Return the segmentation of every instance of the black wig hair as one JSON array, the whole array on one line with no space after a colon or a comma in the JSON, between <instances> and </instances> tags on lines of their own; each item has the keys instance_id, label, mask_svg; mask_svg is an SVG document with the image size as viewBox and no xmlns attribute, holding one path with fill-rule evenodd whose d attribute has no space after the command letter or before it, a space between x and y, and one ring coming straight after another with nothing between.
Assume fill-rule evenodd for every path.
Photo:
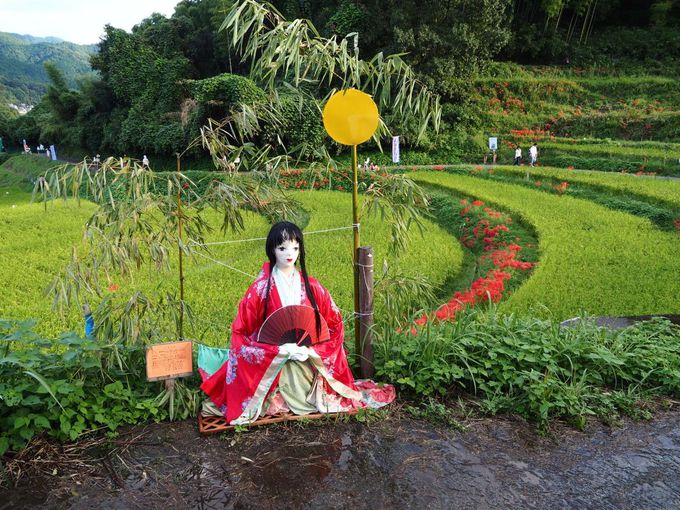
<instances>
[{"instance_id":1,"label":"black wig hair","mask_svg":"<svg viewBox=\"0 0 680 510\"><path fill-rule=\"evenodd\" d=\"M305 251L302 231L298 226L291 222L285 221L281 221L272 226L267 237L265 245L265 250L270 263L266 295L264 305L264 311L263 322L267 317L267 311L274 268L276 263L275 249L286 241L296 241L299 245L299 253L298 260L305 287L306 294L314 310L317 334L318 335L321 329L321 322L317 304L310 285L305 263Z\"/></svg>"}]
</instances>

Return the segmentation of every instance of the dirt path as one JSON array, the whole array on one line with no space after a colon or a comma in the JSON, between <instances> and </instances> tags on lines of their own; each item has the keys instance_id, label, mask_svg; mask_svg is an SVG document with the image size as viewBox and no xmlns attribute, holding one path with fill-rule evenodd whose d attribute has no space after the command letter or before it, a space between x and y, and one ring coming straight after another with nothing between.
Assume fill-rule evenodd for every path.
<instances>
[{"instance_id":1,"label":"dirt path","mask_svg":"<svg viewBox=\"0 0 680 510\"><path fill-rule=\"evenodd\" d=\"M650 422L626 422L623 427L611 429L596 423L583 433L559 425L548 438L537 435L533 427L519 420L494 419L471 422L465 432L452 431L404 417L393 416L377 423L333 422L269 427L244 433L200 438L193 422L147 426L143 435L127 450L95 464L96 470L88 476L63 472L55 476L35 477L14 489L0 490L0 508L162 508L166 510L178 508L261 508L268 509L299 508L377 509L386 508L448 509L452 508L621 509L657 508L680 509L680 411L661 413Z\"/></svg>"}]
</instances>

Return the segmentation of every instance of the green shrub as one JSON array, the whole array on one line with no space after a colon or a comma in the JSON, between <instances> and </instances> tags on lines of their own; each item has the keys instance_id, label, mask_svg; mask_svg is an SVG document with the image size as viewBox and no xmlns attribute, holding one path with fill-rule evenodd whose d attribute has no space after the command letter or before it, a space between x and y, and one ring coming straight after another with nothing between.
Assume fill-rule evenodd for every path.
<instances>
[{"instance_id":1,"label":"green shrub","mask_svg":"<svg viewBox=\"0 0 680 510\"><path fill-rule=\"evenodd\" d=\"M443 322L431 323L413 333L390 333L374 344L376 373L378 378L395 382L405 393L420 398L433 395L450 396L463 392L477 396L481 410L491 413L518 413L545 429L552 419L564 419L582 429L588 417L597 416L608 421L615 419L612 413L624 413L637 417L646 415L644 409L638 406L638 399L652 395L666 395L676 399L680 392L680 329L663 320L650 321L621 331L611 331L585 322L574 328L559 328L556 324L529 318L502 316L492 310L487 313L471 312L458 316L455 323Z\"/></svg>"},{"instance_id":2,"label":"green shrub","mask_svg":"<svg viewBox=\"0 0 680 510\"><path fill-rule=\"evenodd\" d=\"M277 125L264 125L261 137L267 143L275 147L281 144L288 150L299 147L299 157L306 159L312 159L320 146L324 146L325 132L323 127L319 108L312 100L306 99L301 102L294 96L281 94L281 115L277 120Z\"/></svg>"},{"instance_id":3,"label":"green shrub","mask_svg":"<svg viewBox=\"0 0 680 510\"><path fill-rule=\"evenodd\" d=\"M168 416L153 398L159 387L145 381L144 349L127 347L122 344L102 345L92 338L82 338L72 333L63 334L56 341L44 339L32 331L33 322L16 322L0 320L0 454L18 450L34 437L43 434L62 440L76 441L89 433L102 430L113 432L123 425L163 419Z\"/></svg>"},{"instance_id":4,"label":"green shrub","mask_svg":"<svg viewBox=\"0 0 680 510\"><path fill-rule=\"evenodd\" d=\"M192 90L194 98L201 104L206 104L212 102L221 103L226 111L237 104L241 103L250 104L254 104L264 101L266 97L263 91L251 80L243 76L228 73L224 73L219 75L196 81L192 85Z\"/></svg>"}]
</instances>

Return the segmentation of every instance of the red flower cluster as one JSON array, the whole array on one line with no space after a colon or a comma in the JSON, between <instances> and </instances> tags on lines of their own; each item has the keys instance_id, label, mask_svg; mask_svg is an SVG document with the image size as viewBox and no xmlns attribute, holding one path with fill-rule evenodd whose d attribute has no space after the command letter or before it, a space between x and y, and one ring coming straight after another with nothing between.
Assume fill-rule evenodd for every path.
<instances>
[{"instance_id":1,"label":"red flower cluster","mask_svg":"<svg viewBox=\"0 0 680 510\"><path fill-rule=\"evenodd\" d=\"M680 218L679 218L675 220L674 220L673 224L676 228L676 233L680 234Z\"/></svg>"},{"instance_id":2,"label":"red flower cluster","mask_svg":"<svg viewBox=\"0 0 680 510\"><path fill-rule=\"evenodd\" d=\"M281 170L280 172L280 176L282 177L295 176L301 175L303 173L303 169L289 169L287 170Z\"/></svg>"},{"instance_id":3,"label":"red flower cluster","mask_svg":"<svg viewBox=\"0 0 680 510\"><path fill-rule=\"evenodd\" d=\"M468 214L480 217L473 229L464 226L461 242L469 248L474 248L481 239L483 249L486 253L480 257L480 262L491 261L493 267L484 276L474 281L468 289L462 292L457 291L448 302L439 307L436 312L429 314L424 314L415 321L415 325L424 325L430 320L455 320L456 314L468 307L472 307L480 303L500 301L505 290L505 281L511 278L513 270L528 270L534 267L535 263L516 260L522 247L515 243L508 243L505 239L511 238L512 234L509 226L512 222L511 217L504 217L500 211L496 211L489 207L484 207L484 202L477 200L470 203L467 199L462 199L459 203L464 206L459 213L467 224L470 220ZM411 329L414 334L416 329Z\"/></svg>"},{"instance_id":4,"label":"red flower cluster","mask_svg":"<svg viewBox=\"0 0 680 510\"><path fill-rule=\"evenodd\" d=\"M561 182L560 184L552 186L553 189L560 195L562 195L567 189L570 183L566 182Z\"/></svg>"},{"instance_id":5,"label":"red flower cluster","mask_svg":"<svg viewBox=\"0 0 680 510\"><path fill-rule=\"evenodd\" d=\"M543 136L550 135L549 131L541 130L531 130L527 128L521 129L514 129L510 130L511 134L517 137L528 137Z\"/></svg>"}]
</instances>

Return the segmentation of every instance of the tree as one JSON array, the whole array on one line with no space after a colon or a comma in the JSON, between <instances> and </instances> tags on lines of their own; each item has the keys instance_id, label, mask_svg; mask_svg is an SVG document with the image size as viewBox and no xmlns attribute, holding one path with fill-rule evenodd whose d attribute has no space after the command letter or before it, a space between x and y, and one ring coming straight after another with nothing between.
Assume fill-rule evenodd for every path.
<instances>
[{"instance_id":1,"label":"tree","mask_svg":"<svg viewBox=\"0 0 680 510\"><path fill-rule=\"evenodd\" d=\"M343 37L353 31L358 32L362 54L373 54L379 52L406 53L405 59L416 71L432 78L432 83L436 83L441 77L453 74L461 77L470 75L481 68L508 43L511 34L510 27L511 13L509 0L400 0L345 0L341 2L325 0L312 0L302 3L280 0L272 3L286 14L295 17L309 17L328 33Z\"/></svg>"}]
</instances>

